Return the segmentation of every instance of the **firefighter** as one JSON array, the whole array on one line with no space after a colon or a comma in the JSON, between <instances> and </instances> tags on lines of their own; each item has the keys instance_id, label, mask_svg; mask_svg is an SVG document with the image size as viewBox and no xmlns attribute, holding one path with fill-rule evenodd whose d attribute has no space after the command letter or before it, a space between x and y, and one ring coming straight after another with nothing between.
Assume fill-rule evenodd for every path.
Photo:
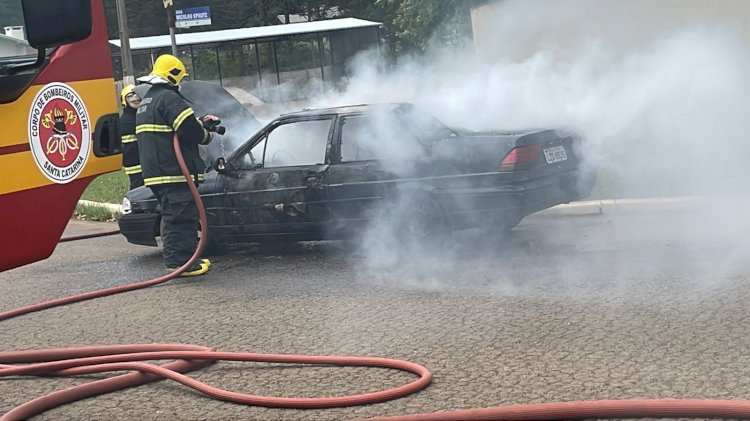
<instances>
[{"instance_id":1,"label":"firefighter","mask_svg":"<svg viewBox=\"0 0 750 421\"><path fill-rule=\"evenodd\" d=\"M144 185L140 166L138 146L136 135L136 111L141 101L140 97L133 91L135 86L132 83L123 88L121 92L121 101L123 108L123 112L120 118L119 124L123 154L122 159L122 166L124 171L129 178L131 190Z\"/></svg>"},{"instance_id":2,"label":"firefighter","mask_svg":"<svg viewBox=\"0 0 750 421\"><path fill-rule=\"evenodd\" d=\"M207 145L212 139L212 134L207 128L212 128L219 119L211 115L204 116L199 120L185 98L179 92L179 85L187 74L185 66L177 57L166 54L157 58L150 74L138 79L142 84L135 88L141 95L141 103L136 115L136 134L139 147L139 155L144 184L153 191L160 205L162 217L161 234L163 242L163 254L168 271L172 271L186 263L196 250L197 234L199 223L197 207L185 178L180 169L173 146L173 134L177 133L182 155L196 184L205 180L205 165L199 154L198 145ZM204 274L210 269L209 259L200 259L180 275L193 276Z\"/></svg>"}]
</instances>

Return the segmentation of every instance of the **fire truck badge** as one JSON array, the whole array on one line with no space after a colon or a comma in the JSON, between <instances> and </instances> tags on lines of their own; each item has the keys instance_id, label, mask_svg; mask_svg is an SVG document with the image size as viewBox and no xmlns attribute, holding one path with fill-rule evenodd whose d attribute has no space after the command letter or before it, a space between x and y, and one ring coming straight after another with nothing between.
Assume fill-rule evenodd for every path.
<instances>
[{"instance_id":1,"label":"fire truck badge","mask_svg":"<svg viewBox=\"0 0 750 421\"><path fill-rule=\"evenodd\" d=\"M88 113L80 96L68 85L56 82L44 86L37 94L33 100L29 115L28 132L31 151L38 167L45 176L52 181L59 184L68 183L81 173L88 159L91 140L91 131Z\"/></svg>"}]
</instances>

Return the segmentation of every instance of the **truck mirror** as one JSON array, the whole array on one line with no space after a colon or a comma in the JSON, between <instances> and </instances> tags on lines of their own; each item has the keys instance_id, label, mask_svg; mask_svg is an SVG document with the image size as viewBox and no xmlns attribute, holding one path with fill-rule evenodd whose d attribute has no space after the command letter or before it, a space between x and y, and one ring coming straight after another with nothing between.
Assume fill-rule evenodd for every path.
<instances>
[{"instance_id":1,"label":"truck mirror","mask_svg":"<svg viewBox=\"0 0 750 421\"><path fill-rule=\"evenodd\" d=\"M23 0L22 5L26 28L26 34L29 45L39 50L58 46L85 39L91 34L92 26L91 0Z\"/></svg>"}]
</instances>

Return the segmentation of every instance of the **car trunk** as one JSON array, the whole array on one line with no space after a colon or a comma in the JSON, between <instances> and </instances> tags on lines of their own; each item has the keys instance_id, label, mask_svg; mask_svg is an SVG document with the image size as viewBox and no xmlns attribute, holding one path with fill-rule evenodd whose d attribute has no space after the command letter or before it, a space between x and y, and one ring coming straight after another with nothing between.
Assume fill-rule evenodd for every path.
<instances>
[{"instance_id":1,"label":"car trunk","mask_svg":"<svg viewBox=\"0 0 750 421\"><path fill-rule=\"evenodd\" d=\"M463 133L459 136L438 140L427 147L430 153L430 164L434 168L433 172L445 174L502 172L522 172L536 176L541 176L562 171L575 169L579 161L576 153L578 139L566 132L555 130L537 130L511 133L507 132L479 132Z\"/></svg>"}]
</instances>

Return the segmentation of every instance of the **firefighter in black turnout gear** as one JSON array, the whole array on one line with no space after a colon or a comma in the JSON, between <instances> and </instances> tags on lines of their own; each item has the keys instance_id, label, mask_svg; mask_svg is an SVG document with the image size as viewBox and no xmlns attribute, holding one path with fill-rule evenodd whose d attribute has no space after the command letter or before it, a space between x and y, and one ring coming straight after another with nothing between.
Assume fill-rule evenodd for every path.
<instances>
[{"instance_id":1,"label":"firefighter in black turnout gear","mask_svg":"<svg viewBox=\"0 0 750 421\"><path fill-rule=\"evenodd\" d=\"M137 94L133 90L135 85L129 84L122 89L121 94L121 102L123 107L123 111L119 121L121 142L123 154L122 159L122 166L124 171L129 178L130 182L130 190L144 185L140 163L138 145L136 135L136 111L139 106L141 101Z\"/></svg>"},{"instance_id":2,"label":"firefighter in black turnout gear","mask_svg":"<svg viewBox=\"0 0 750 421\"><path fill-rule=\"evenodd\" d=\"M139 148L139 154L144 184L152 190L159 201L162 216L161 235L163 242L163 254L168 271L174 270L188 261L196 249L199 220L197 207L185 178L180 169L173 146L173 134L177 133L183 157L196 184L205 180L205 165L199 154L198 145L207 145L212 139L212 134L203 126L210 127L219 118L209 115L197 119L187 100L179 94L178 87L183 78L187 75L185 66L177 57L165 54L156 59L152 73L137 80L142 83L136 89L141 97L141 104L136 113L136 132ZM201 259L184 272L182 276L201 275L210 269L209 259Z\"/></svg>"}]
</instances>

